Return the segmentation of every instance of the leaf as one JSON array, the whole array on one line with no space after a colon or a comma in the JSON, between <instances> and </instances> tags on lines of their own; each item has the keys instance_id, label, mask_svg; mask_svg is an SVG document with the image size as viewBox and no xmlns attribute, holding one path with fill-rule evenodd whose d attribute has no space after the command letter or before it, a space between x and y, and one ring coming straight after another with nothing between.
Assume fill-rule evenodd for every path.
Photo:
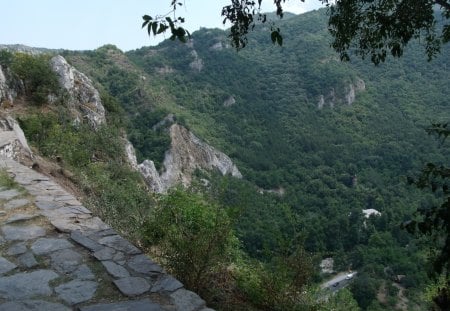
<instances>
[{"instance_id":1,"label":"leaf","mask_svg":"<svg viewBox=\"0 0 450 311\"><path fill-rule=\"evenodd\" d=\"M155 23L151 22L148 24L148 26L147 30L149 37L151 35L151 31L152 25Z\"/></svg>"},{"instance_id":2,"label":"leaf","mask_svg":"<svg viewBox=\"0 0 450 311\"><path fill-rule=\"evenodd\" d=\"M283 39L281 35L279 33L277 37L277 44L278 42L279 46L282 46L283 42Z\"/></svg>"},{"instance_id":3,"label":"leaf","mask_svg":"<svg viewBox=\"0 0 450 311\"><path fill-rule=\"evenodd\" d=\"M142 18L146 21L148 21L152 20L152 17L148 15L144 15Z\"/></svg>"},{"instance_id":4,"label":"leaf","mask_svg":"<svg viewBox=\"0 0 450 311\"><path fill-rule=\"evenodd\" d=\"M184 36L178 36L178 38L182 43L186 43L187 42L187 38Z\"/></svg>"},{"instance_id":5,"label":"leaf","mask_svg":"<svg viewBox=\"0 0 450 311\"><path fill-rule=\"evenodd\" d=\"M152 30L154 36L155 34L156 36L157 32L158 23L154 22L152 25Z\"/></svg>"},{"instance_id":6,"label":"leaf","mask_svg":"<svg viewBox=\"0 0 450 311\"><path fill-rule=\"evenodd\" d=\"M158 30L157 33L158 34L165 32L168 28L169 27L163 24L161 22Z\"/></svg>"},{"instance_id":7,"label":"leaf","mask_svg":"<svg viewBox=\"0 0 450 311\"><path fill-rule=\"evenodd\" d=\"M277 31L272 31L271 36L272 43L276 44L275 43L277 39Z\"/></svg>"},{"instance_id":8,"label":"leaf","mask_svg":"<svg viewBox=\"0 0 450 311\"><path fill-rule=\"evenodd\" d=\"M183 29L185 28L179 27L178 26L176 33L177 31L177 36L180 37L184 37L186 33L187 32Z\"/></svg>"}]
</instances>

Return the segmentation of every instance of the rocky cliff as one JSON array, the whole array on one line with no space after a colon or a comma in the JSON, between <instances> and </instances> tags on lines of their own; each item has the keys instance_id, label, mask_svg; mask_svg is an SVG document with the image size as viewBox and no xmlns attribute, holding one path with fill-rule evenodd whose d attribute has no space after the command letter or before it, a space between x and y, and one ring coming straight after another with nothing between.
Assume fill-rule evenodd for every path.
<instances>
[{"instance_id":1,"label":"rocky cliff","mask_svg":"<svg viewBox=\"0 0 450 311\"><path fill-rule=\"evenodd\" d=\"M156 169L152 160L147 160L139 165L139 170L144 177L149 187L154 191L160 193L164 193L171 187L180 183L186 186L190 184L192 180L192 175L196 169L211 170L216 169L223 175L229 174L237 178L242 178L242 175L236 166L228 156L215 148L202 141L191 132L182 126L177 124L170 125L171 148L166 152L163 164L164 170L160 174Z\"/></svg>"},{"instance_id":2,"label":"rocky cliff","mask_svg":"<svg viewBox=\"0 0 450 311\"><path fill-rule=\"evenodd\" d=\"M69 64L61 55L53 57L50 61L51 68L57 76L61 88L67 92L68 96L66 102L70 112L74 119L75 123L86 122L96 129L102 124L106 122L105 111L98 91L93 85L92 81L84 74L79 71ZM7 67L0 66L0 107L7 107L12 105L17 97L24 94L24 83ZM58 96L65 96L60 94L48 94L48 101L51 103L55 101Z\"/></svg>"},{"instance_id":3,"label":"rocky cliff","mask_svg":"<svg viewBox=\"0 0 450 311\"><path fill-rule=\"evenodd\" d=\"M329 91L326 95L321 94L318 101L317 106L320 109L327 105L332 108L337 104L341 103L349 105L352 105L356 98L357 93L365 91L365 83L362 79L358 78L355 82L349 84L344 90L344 96L338 96L334 88Z\"/></svg>"},{"instance_id":4,"label":"rocky cliff","mask_svg":"<svg viewBox=\"0 0 450 311\"><path fill-rule=\"evenodd\" d=\"M69 64L67 62L62 56L59 55L52 58L50 62L53 69L57 75L61 87L67 91L69 95L68 105L71 112L75 117L76 122L80 122L85 119L95 130L102 124L106 122L105 115L105 110L102 104L99 93L93 85L92 81L84 74L79 71Z\"/></svg>"}]
</instances>

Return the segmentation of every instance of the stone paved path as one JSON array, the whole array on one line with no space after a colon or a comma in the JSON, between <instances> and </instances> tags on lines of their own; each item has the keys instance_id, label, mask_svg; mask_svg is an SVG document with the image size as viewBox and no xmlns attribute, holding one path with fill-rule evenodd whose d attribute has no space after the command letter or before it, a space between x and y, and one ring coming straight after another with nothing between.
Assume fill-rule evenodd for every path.
<instances>
[{"instance_id":1,"label":"stone paved path","mask_svg":"<svg viewBox=\"0 0 450 311\"><path fill-rule=\"evenodd\" d=\"M18 189L0 188L0 311L51 310L114 311L136 310L155 311L208 311L203 300L196 294L185 289L181 283L171 276L133 245L96 217L71 195L50 179L10 159L0 158L0 169L4 167L22 188Z\"/></svg>"}]
</instances>

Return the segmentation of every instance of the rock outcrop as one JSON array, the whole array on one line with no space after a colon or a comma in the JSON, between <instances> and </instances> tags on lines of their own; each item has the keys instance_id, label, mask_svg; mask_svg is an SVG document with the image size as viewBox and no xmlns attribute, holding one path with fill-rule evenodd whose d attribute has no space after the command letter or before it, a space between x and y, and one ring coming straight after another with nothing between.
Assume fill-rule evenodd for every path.
<instances>
[{"instance_id":1,"label":"rock outcrop","mask_svg":"<svg viewBox=\"0 0 450 311\"><path fill-rule=\"evenodd\" d=\"M166 192L169 188L169 186L167 185L163 185L161 178L155 166L153 161L149 160L145 160L143 163L139 164L138 168L146 183L151 190L157 193L162 193Z\"/></svg>"},{"instance_id":2,"label":"rock outcrop","mask_svg":"<svg viewBox=\"0 0 450 311\"><path fill-rule=\"evenodd\" d=\"M11 79L10 75L7 69L2 68L2 66L0 66L0 108L2 105L6 103L13 104L14 100L17 96L19 92L23 89L23 85L17 81L13 81L13 79Z\"/></svg>"},{"instance_id":3,"label":"rock outcrop","mask_svg":"<svg viewBox=\"0 0 450 311\"><path fill-rule=\"evenodd\" d=\"M137 159L134 147L131 142L126 139L124 141L125 150L125 154L130 165L132 169L137 170L138 170L138 166Z\"/></svg>"},{"instance_id":4,"label":"rock outcrop","mask_svg":"<svg viewBox=\"0 0 450 311\"><path fill-rule=\"evenodd\" d=\"M32 153L29 147L23 131L18 124L13 118L9 117L0 117L0 156L1 156L19 161L25 158L32 159Z\"/></svg>"},{"instance_id":5,"label":"rock outcrop","mask_svg":"<svg viewBox=\"0 0 450 311\"><path fill-rule=\"evenodd\" d=\"M192 180L192 175L196 169L211 170L216 169L223 175L229 174L237 178L242 178L242 175L236 166L229 157L220 151L202 141L191 132L182 126L174 123L170 128L171 145L170 149L166 153L163 164L164 170L160 175L151 160L147 160L139 165L139 170L144 177L149 187L154 191L162 194L175 185L180 183L188 187Z\"/></svg>"},{"instance_id":6,"label":"rock outcrop","mask_svg":"<svg viewBox=\"0 0 450 311\"><path fill-rule=\"evenodd\" d=\"M69 107L77 123L86 120L95 130L102 124L106 122L105 115L105 110L102 104L99 93L95 88L91 80L84 74L80 72L68 63L62 56L59 55L52 58L50 62L53 69L57 75L60 85L69 93Z\"/></svg>"},{"instance_id":7,"label":"rock outcrop","mask_svg":"<svg viewBox=\"0 0 450 311\"><path fill-rule=\"evenodd\" d=\"M236 100L234 96L230 95L231 96L228 96L226 100L223 102L223 106L225 107L229 107L234 105L235 103L236 105Z\"/></svg>"},{"instance_id":8,"label":"rock outcrop","mask_svg":"<svg viewBox=\"0 0 450 311\"><path fill-rule=\"evenodd\" d=\"M195 51L197 50L192 50L191 55L193 56L194 60L189 64L190 68L194 70L194 71L201 72L203 69L204 65L203 60L199 57L197 52Z\"/></svg>"},{"instance_id":9,"label":"rock outcrop","mask_svg":"<svg viewBox=\"0 0 450 311\"><path fill-rule=\"evenodd\" d=\"M358 92L360 92L365 90L365 83L362 79L358 79L354 84L349 84L345 97L345 101L347 105L352 105L355 100L357 91Z\"/></svg>"},{"instance_id":10,"label":"rock outcrop","mask_svg":"<svg viewBox=\"0 0 450 311\"><path fill-rule=\"evenodd\" d=\"M317 104L318 109L322 109L323 107L327 105L332 108L337 104L342 103L349 105L353 104L356 98L357 93L365 91L365 83L362 79L358 78L355 82L348 85L343 92L343 96L339 96L338 97L333 87L326 95L320 94ZM342 94L342 92L337 92L338 94Z\"/></svg>"}]
</instances>

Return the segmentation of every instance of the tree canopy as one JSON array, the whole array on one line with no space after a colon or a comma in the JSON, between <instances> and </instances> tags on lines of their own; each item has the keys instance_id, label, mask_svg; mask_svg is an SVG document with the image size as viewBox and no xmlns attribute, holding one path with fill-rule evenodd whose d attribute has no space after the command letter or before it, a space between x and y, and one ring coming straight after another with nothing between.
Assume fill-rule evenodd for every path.
<instances>
[{"instance_id":1,"label":"tree canopy","mask_svg":"<svg viewBox=\"0 0 450 311\"><path fill-rule=\"evenodd\" d=\"M403 50L412 39L419 39L425 49L428 59L432 59L440 50L441 45L450 40L450 25L446 23L450 16L450 0L337 0L334 4L328 0L321 1L327 5L329 16L328 27L333 39L331 45L339 53L342 60L350 60L350 55L355 54L363 58L370 57L371 61L376 64L385 60L388 54L398 58L403 54ZM225 25L228 21L231 25L229 37L233 46L238 50L245 47L248 43L247 34L259 23L268 23L270 27L270 37L273 43L281 46L283 42L282 30L276 26L276 22L260 11L263 0L230 0L230 4L223 7L221 13ZM184 42L192 35L182 25L185 19L176 15L177 8L184 4L175 0L170 0L172 11L165 15L144 15L142 28L146 27L149 34L157 35L170 30L172 40L177 39ZM274 0L275 13L277 17L282 18L284 14L283 6L286 0Z\"/></svg>"}]
</instances>

